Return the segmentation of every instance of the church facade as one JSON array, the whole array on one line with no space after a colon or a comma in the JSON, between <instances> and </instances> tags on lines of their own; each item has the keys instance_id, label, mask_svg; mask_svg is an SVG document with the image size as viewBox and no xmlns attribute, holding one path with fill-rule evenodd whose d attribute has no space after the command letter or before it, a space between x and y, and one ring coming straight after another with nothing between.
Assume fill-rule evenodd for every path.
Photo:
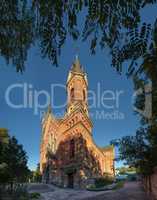
<instances>
[{"instance_id":1,"label":"church facade","mask_svg":"<svg viewBox=\"0 0 157 200\"><path fill-rule=\"evenodd\" d=\"M80 62L77 57L74 63L73 63L70 71L68 77L66 85L67 91L67 108L65 114L63 118L57 119L53 114L50 106L42 121L42 134L40 150L40 169L42 176L43 182L52 183L62 187L79 188L85 188L87 184L91 182L95 178L101 177L106 174L110 176L114 176L114 150L113 146L110 146L103 148L98 147L93 141L92 130L93 125L89 115L88 103L88 99L87 95L88 91L88 83L87 76L83 70L81 66Z\"/></svg>"}]
</instances>

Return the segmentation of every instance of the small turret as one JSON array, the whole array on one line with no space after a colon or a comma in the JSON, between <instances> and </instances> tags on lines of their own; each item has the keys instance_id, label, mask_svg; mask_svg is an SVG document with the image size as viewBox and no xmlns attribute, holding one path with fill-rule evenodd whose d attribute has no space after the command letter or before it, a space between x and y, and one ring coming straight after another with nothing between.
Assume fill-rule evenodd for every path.
<instances>
[{"instance_id":1,"label":"small turret","mask_svg":"<svg viewBox=\"0 0 157 200\"><path fill-rule=\"evenodd\" d=\"M42 120L42 125L44 122L51 113L52 115L51 104L49 104L47 108L47 110L44 114Z\"/></svg>"},{"instance_id":2,"label":"small turret","mask_svg":"<svg viewBox=\"0 0 157 200\"><path fill-rule=\"evenodd\" d=\"M51 106L51 104L49 104L47 109L47 113L50 113L48 114L52 113Z\"/></svg>"}]
</instances>

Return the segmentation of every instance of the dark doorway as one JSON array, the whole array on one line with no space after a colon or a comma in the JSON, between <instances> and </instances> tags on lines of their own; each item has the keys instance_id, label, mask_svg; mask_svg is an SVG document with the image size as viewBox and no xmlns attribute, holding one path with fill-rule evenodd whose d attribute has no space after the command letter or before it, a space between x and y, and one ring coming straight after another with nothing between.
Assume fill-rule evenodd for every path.
<instances>
[{"instance_id":1,"label":"dark doorway","mask_svg":"<svg viewBox=\"0 0 157 200\"><path fill-rule=\"evenodd\" d=\"M74 188L74 174L73 173L69 173L68 176L68 187L70 188Z\"/></svg>"}]
</instances>

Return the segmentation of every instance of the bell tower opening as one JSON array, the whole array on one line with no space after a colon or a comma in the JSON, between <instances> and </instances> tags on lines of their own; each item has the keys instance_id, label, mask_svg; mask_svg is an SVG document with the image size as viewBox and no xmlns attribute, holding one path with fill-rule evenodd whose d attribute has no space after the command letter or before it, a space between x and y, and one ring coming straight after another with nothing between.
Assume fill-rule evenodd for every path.
<instances>
[{"instance_id":1,"label":"bell tower opening","mask_svg":"<svg viewBox=\"0 0 157 200\"><path fill-rule=\"evenodd\" d=\"M74 98L74 88L72 88L70 92L70 95L72 101Z\"/></svg>"},{"instance_id":2,"label":"bell tower opening","mask_svg":"<svg viewBox=\"0 0 157 200\"><path fill-rule=\"evenodd\" d=\"M85 89L83 89L83 101L86 101L86 96Z\"/></svg>"}]
</instances>

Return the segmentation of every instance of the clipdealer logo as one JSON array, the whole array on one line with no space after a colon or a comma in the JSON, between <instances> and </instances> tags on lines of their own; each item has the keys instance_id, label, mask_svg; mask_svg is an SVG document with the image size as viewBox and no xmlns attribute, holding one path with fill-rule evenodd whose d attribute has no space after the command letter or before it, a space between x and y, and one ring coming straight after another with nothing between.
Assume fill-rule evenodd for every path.
<instances>
[{"instance_id":1,"label":"clipdealer logo","mask_svg":"<svg viewBox=\"0 0 157 200\"><path fill-rule=\"evenodd\" d=\"M35 116L36 115L40 115L40 117L42 117L44 113L43 111L47 108L50 103L54 109L63 109L65 108L67 104L67 100L65 100L61 103L57 102L59 104L55 104L54 99L55 101L56 93L58 93L60 89L63 92L67 91L66 90L66 86L62 84L51 84L50 91L49 93L47 90L38 90L34 88L32 84L24 83L15 83L17 84L10 85L7 89L5 93L5 100L8 106L14 109L21 109L23 108L28 109L32 109ZM90 116L95 119L106 119L110 120L117 119L124 119L124 113L120 112L120 104L122 101L122 95L124 95L124 91L122 90L105 90L102 88L100 83L98 81L97 85L96 90L89 90L88 93L88 106L89 110L93 109L94 107L94 112L90 113ZM17 96L17 94L21 97L19 102L19 98L17 102L16 94ZM76 91L77 93L82 92L80 91Z\"/></svg>"},{"instance_id":2,"label":"clipdealer logo","mask_svg":"<svg viewBox=\"0 0 157 200\"><path fill-rule=\"evenodd\" d=\"M66 102L64 102L64 104L57 106L59 105L54 105L53 98L50 97L54 97L55 90L56 90L59 88L61 88L65 90L65 86L61 84L55 84L51 85L51 93L45 90L36 90L33 86L32 84L22 83L24 84L18 83L17 84L13 84L8 87L5 93L5 100L8 106L15 109L19 109L26 108L33 109L34 113L34 115L38 115L41 110L47 108L51 101L52 99L52 105L56 108L64 107L66 104ZM22 98L20 103L18 103L16 101L16 97L14 99L10 97L14 96L13 95L13 93L15 97L15 92L19 92L17 93L22 95ZM40 102L41 98L44 98L44 102Z\"/></svg>"}]
</instances>

